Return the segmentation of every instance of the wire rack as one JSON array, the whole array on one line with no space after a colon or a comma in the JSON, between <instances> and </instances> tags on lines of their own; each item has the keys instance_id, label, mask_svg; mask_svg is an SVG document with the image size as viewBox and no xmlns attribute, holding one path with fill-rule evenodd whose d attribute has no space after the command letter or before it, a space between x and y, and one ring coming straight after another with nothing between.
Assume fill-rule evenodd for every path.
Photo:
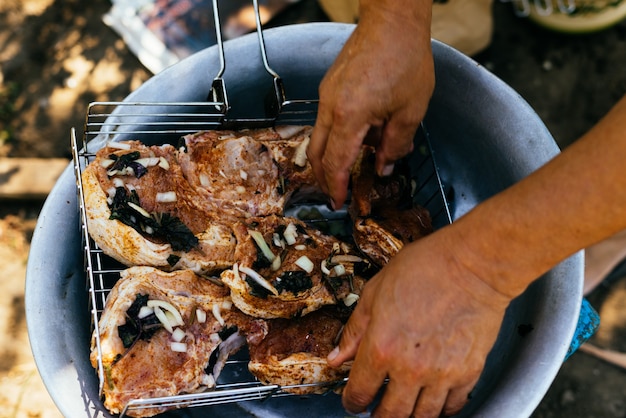
<instances>
[{"instance_id":1,"label":"wire rack","mask_svg":"<svg viewBox=\"0 0 626 418\"><path fill-rule=\"evenodd\" d=\"M259 40L265 70L272 75L275 95L267 107L267 117L248 119L228 119L229 106L227 93L221 80L224 65L221 38L218 32L218 43L222 68L213 81L211 92L205 102L150 103L140 102L94 102L88 106L82 139L78 139L75 129L71 130L71 141L81 222L88 303L94 342L98 355L97 372L101 394L105 382L104 369L101 356L99 321L109 293L119 278L119 273L126 267L104 254L90 237L86 220L85 199L81 177L82 172L95 158L96 151L108 141L115 140L142 138L151 144L176 143L182 135L208 129L224 129L291 124L314 124L317 108L317 99L290 100L286 97L280 76L271 69L265 55L264 43L259 21L257 21ZM289 386L265 385L256 380L247 370L247 351L243 350L228 361L214 389L203 393L134 400L130 402L122 412L122 417L129 412L149 408L166 408L199 407L287 396L292 396L288 389L310 386L327 386L330 392L347 381ZM430 212L435 228L451 223L450 211L443 186L436 166L430 141L425 127L421 126L415 138L415 150L410 157L411 176L417 180L414 200ZM347 211L343 210L331 215L347 218ZM257 1L252 2L258 10Z\"/></svg>"}]
</instances>

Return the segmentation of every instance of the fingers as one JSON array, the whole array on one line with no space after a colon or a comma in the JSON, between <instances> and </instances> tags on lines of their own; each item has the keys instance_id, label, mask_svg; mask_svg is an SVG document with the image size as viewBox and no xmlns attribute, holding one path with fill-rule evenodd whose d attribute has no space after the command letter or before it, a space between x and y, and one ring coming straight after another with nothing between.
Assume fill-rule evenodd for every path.
<instances>
[{"instance_id":1,"label":"fingers","mask_svg":"<svg viewBox=\"0 0 626 418\"><path fill-rule=\"evenodd\" d=\"M306 153L316 178L323 192L328 194L328 188L323 168L321 163L328 139L329 129L330 124L324 121L320 112L309 142Z\"/></svg>"},{"instance_id":2,"label":"fingers","mask_svg":"<svg viewBox=\"0 0 626 418\"><path fill-rule=\"evenodd\" d=\"M458 414L467 403L469 401L471 392L474 388L478 380L478 377L469 383L463 386L454 389L449 392L445 405L443 409L443 414L446 416L450 416Z\"/></svg>"},{"instance_id":3,"label":"fingers","mask_svg":"<svg viewBox=\"0 0 626 418\"><path fill-rule=\"evenodd\" d=\"M346 200L350 178L350 170L357 158L366 135L370 126L361 118L354 116L354 112L350 110L350 106L346 105L332 113L323 109L319 110L318 117L307 150L307 155L317 179L323 191L329 195L334 210L340 208Z\"/></svg>"},{"instance_id":4,"label":"fingers","mask_svg":"<svg viewBox=\"0 0 626 418\"><path fill-rule=\"evenodd\" d=\"M397 416L427 418L431 417L450 416L458 414L468 402L469 394L473 387L474 383L450 391L445 387L430 386L422 388L418 383L411 384L390 378L381 401L374 411L372 415L376 417L399 417Z\"/></svg>"},{"instance_id":5,"label":"fingers","mask_svg":"<svg viewBox=\"0 0 626 418\"><path fill-rule=\"evenodd\" d=\"M348 382L343 393L342 400L344 408L351 414L357 414L363 412L366 408L374 399L380 387L382 386L387 375L385 356L385 348L379 345L372 350L372 345L376 345L376 342L368 341L364 341L363 345L369 348L365 350L359 350L355 359L353 367L350 373Z\"/></svg>"},{"instance_id":6,"label":"fingers","mask_svg":"<svg viewBox=\"0 0 626 418\"><path fill-rule=\"evenodd\" d=\"M413 150L415 133L421 120L402 120L398 118L394 118L386 124L382 133L382 137L376 149L376 155L375 167L376 171L379 176L386 176L391 174L393 170L393 164L398 160L407 155Z\"/></svg>"},{"instance_id":7,"label":"fingers","mask_svg":"<svg viewBox=\"0 0 626 418\"><path fill-rule=\"evenodd\" d=\"M448 392L447 388L437 387L430 386L423 389L420 393L411 416L423 418L436 418L440 416L446 402L448 396Z\"/></svg>"},{"instance_id":8,"label":"fingers","mask_svg":"<svg viewBox=\"0 0 626 418\"><path fill-rule=\"evenodd\" d=\"M415 407L416 400L420 394L420 385L413 385L409 384L405 381L400 381L394 378L390 378L385 390L385 394L373 413L377 417L383 417L392 416L397 417L402 416L407 417L411 415Z\"/></svg>"},{"instance_id":9,"label":"fingers","mask_svg":"<svg viewBox=\"0 0 626 418\"><path fill-rule=\"evenodd\" d=\"M351 315L343 330L339 344L329 355L327 359L330 366L337 367L343 363L352 359L356 356L357 350L369 322L369 318L366 313L364 305L359 304L355 310Z\"/></svg>"}]
</instances>

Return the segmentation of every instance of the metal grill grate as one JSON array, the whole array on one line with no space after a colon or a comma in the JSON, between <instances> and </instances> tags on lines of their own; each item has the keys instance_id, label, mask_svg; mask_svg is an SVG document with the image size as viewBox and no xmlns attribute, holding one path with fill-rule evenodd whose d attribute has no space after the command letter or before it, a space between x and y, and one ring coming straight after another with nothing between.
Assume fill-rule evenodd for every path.
<instances>
[{"instance_id":1,"label":"metal grill grate","mask_svg":"<svg viewBox=\"0 0 626 418\"><path fill-rule=\"evenodd\" d=\"M98 354L98 374L101 394L105 380L101 355L100 334L98 323L109 293L119 278L119 272L126 267L104 254L90 238L87 223L84 194L81 178L82 171L95 157L95 152L109 141L136 139L150 145L168 143L175 145L182 135L209 129L231 129L292 124L314 124L317 108L317 99L287 99L280 77L268 65L260 23L257 18L257 27L264 68L274 79L274 94L266 106L267 117L250 119L240 118L234 119L228 118L229 102L221 77L224 67L223 46L218 32L218 45L222 67L213 82L212 89L207 102L164 102L156 103L134 102L95 102L88 105L84 132L81 140L77 139L75 129L71 133L71 139L82 231L87 289L94 343ZM159 407L173 408L206 406L293 395L278 385L262 385L247 370L247 353L241 352L227 362L215 389L209 392L131 401L122 412L122 417L130 411ZM415 138L415 150L410 157L411 174L417 181L414 200L430 212L435 228L443 226L452 222L442 183L436 167L426 129L422 126ZM328 386L329 392L346 382L344 380L327 384L314 384ZM333 218L341 217L347 218L346 210L331 214ZM217 0L213 0L214 10L217 10ZM216 26L219 27L219 18L216 13ZM254 4L258 14L258 6L255 0Z\"/></svg>"},{"instance_id":2,"label":"metal grill grate","mask_svg":"<svg viewBox=\"0 0 626 418\"><path fill-rule=\"evenodd\" d=\"M97 137L116 138L120 135L141 133L152 139L159 138L177 139L179 135L203 129L219 129L224 127L217 121L206 124L186 120L195 117L184 113L169 113L141 114L139 121L135 112L121 113L118 109L139 106L122 102L118 103L98 103L89 107L85 134L82 141L78 142L74 129L71 138L81 217L81 224L85 257L85 268L94 343L98 353L98 374L101 394L104 383L104 371L101 356L98 322L105 305L107 296L119 278L119 273L126 267L104 254L90 238L86 219L81 173L94 158L97 150L94 146L105 144ZM198 407L293 395L277 385L263 385L247 372L247 361L245 352L228 361L215 389L206 393L149 399L138 399L130 402L122 415L132 410L159 407ZM415 139L415 151L411 157L412 174L418 181L415 191L415 201L428 209L433 219L433 226L438 227L451 223L451 218L443 187L433 157L429 139L423 126ZM91 113L101 106L110 106L116 110L115 123L109 122L113 116L99 111ZM334 218L347 219L347 210L332 214ZM338 385L344 384L344 381L316 385L327 385L330 392ZM164 124L143 121L164 118L168 122ZM167 107L166 103L140 105L149 107ZM194 103L189 106L201 107L205 104ZM238 124L245 124L247 120L237 120Z\"/></svg>"}]
</instances>

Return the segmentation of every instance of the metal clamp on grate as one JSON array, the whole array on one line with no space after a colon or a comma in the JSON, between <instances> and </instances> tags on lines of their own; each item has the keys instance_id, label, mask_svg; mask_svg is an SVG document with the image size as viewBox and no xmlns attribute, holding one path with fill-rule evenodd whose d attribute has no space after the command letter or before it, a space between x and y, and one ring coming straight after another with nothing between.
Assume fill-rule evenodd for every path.
<instances>
[{"instance_id":1,"label":"metal clamp on grate","mask_svg":"<svg viewBox=\"0 0 626 418\"><path fill-rule=\"evenodd\" d=\"M317 98L295 99L287 98L279 75L270 68L266 57L263 37L258 14L258 5L256 0L254 4L257 14L257 30L265 70L273 76L274 94L268 106L267 118L229 118L229 103L226 86L221 77L225 67L222 40L218 32L218 47L220 51L221 69L213 81L209 101L203 102L150 103L140 102L95 102L88 105L83 140L77 139L76 131L72 128L71 139L81 222L85 266L93 339L98 355L98 370L100 394L104 391L105 373L102 362L98 322L103 311L107 297L119 278L119 273L126 267L104 254L90 238L85 207L85 199L81 175L86 166L94 160L96 151L110 141L137 139L149 144L175 143L183 135L203 130L224 129L293 124L313 124L316 116ZM247 371L247 354L244 350L228 361L214 389L208 392L149 399L139 399L131 401L122 413L122 417L130 411L158 407L178 408L187 407L199 407L293 395L277 385L263 385ZM415 150L409 158L413 176L417 179L414 196L416 202L430 211L435 228L451 223L451 218L442 183L436 167L426 129L422 126L415 138ZM333 218L347 219L347 210L332 213ZM327 385L330 392L345 383L346 379ZM214 10L217 10L217 1L213 0ZM215 19L219 24L219 17L216 12Z\"/></svg>"}]
</instances>

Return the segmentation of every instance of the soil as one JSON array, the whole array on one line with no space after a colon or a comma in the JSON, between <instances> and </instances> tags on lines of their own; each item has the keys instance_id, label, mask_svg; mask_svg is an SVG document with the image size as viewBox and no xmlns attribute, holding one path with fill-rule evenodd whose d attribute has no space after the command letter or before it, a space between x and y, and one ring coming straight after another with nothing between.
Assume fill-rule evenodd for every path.
<instances>
[{"instance_id":1,"label":"soil","mask_svg":"<svg viewBox=\"0 0 626 418\"><path fill-rule=\"evenodd\" d=\"M106 0L3 0L0 5L0 157L70 158L69 133L71 127L81 128L88 103L94 101L121 100L152 76L128 49L120 37L102 22L102 17L112 4ZM491 46L474 58L510 85L535 108L560 146L564 149L598 121L626 91L626 21L596 34L571 36L548 31L514 15L509 4L496 1L494 5L495 30ZM59 417L59 413L47 394L36 370L29 348L24 311L24 279L30 239L42 201L1 201L0 206L0 257L3 261L3 276L0 283L0 417ZM626 371L578 351L566 362L533 418L626 417ZM626 352L626 282L619 268L588 297L605 321L592 341L599 346ZM293 5L274 20L272 25L326 19L314 0L303 0Z\"/></svg>"}]
</instances>

